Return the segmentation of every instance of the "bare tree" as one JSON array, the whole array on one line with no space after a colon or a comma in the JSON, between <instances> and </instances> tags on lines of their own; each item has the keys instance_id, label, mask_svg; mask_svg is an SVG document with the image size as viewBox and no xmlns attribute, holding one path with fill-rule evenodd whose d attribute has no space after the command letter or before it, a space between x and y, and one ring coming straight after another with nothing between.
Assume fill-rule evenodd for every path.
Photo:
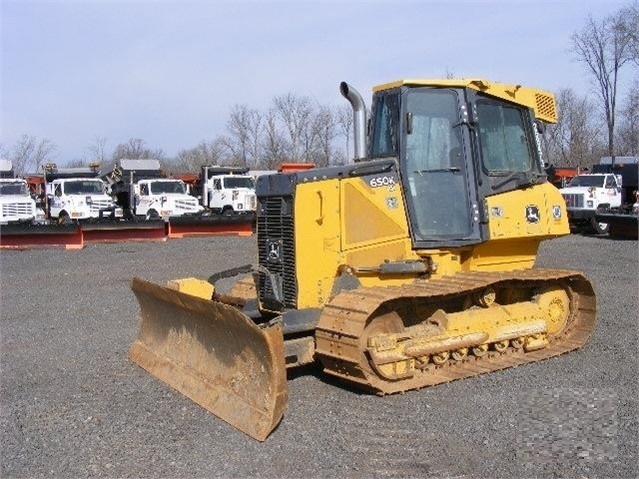
<instances>
[{"instance_id":1,"label":"bare tree","mask_svg":"<svg viewBox=\"0 0 639 479\"><path fill-rule=\"evenodd\" d=\"M288 138L289 154L291 159L295 161L308 161L304 156L303 146L305 135L308 140L308 134L306 130L310 127L309 121L313 110L313 103L311 99L307 97L299 97L290 92L282 96L275 97L273 101L274 108L286 131Z\"/></svg>"},{"instance_id":2,"label":"bare tree","mask_svg":"<svg viewBox=\"0 0 639 479\"><path fill-rule=\"evenodd\" d=\"M245 105L235 105L232 109L226 127L228 135L222 137L223 144L228 150L232 158L233 163L245 166L257 165L261 157L261 135L263 118L260 112Z\"/></svg>"},{"instance_id":3,"label":"bare tree","mask_svg":"<svg viewBox=\"0 0 639 479\"><path fill-rule=\"evenodd\" d=\"M266 169L274 169L287 160L286 152L287 148L286 140L280 131L278 125L278 118L275 110L273 107L269 109L264 118L263 140L262 141L264 156L264 165Z\"/></svg>"},{"instance_id":4,"label":"bare tree","mask_svg":"<svg viewBox=\"0 0 639 479\"><path fill-rule=\"evenodd\" d=\"M313 133L312 137L314 141L312 158L314 163L318 166L327 166L333 162L333 141L336 136L336 118L331 107L318 105L317 109L313 117L311 128Z\"/></svg>"},{"instance_id":5,"label":"bare tree","mask_svg":"<svg viewBox=\"0 0 639 479\"><path fill-rule=\"evenodd\" d=\"M181 170L195 172L199 171L200 167L206 165L222 164L224 161L224 147L220 138L217 138L209 142L205 141L200 142L197 147L191 149L179 151L177 157L172 166L177 170Z\"/></svg>"},{"instance_id":6,"label":"bare tree","mask_svg":"<svg viewBox=\"0 0 639 479\"><path fill-rule=\"evenodd\" d=\"M71 168L73 168L86 167L90 165L88 164L94 162L92 161L90 162L85 159L87 158L75 158L68 162L67 163L66 167Z\"/></svg>"},{"instance_id":7,"label":"bare tree","mask_svg":"<svg viewBox=\"0 0 639 479\"><path fill-rule=\"evenodd\" d=\"M115 149L112 156L112 160L129 159L157 159L162 164L166 162L167 158L166 154L160 149L153 150L147 147L144 140L137 138L131 138L125 143L118 144Z\"/></svg>"},{"instance_id":8,"label":"bare tree","mask_svg":"<svg viewBox=\"0 0 639 479\"><path fill-rule=\"evenodd\" d=\"M600 156L601 145L599 132L602 125L597 124L597 116L592 114L593 106L587 97L578 97L572 89L561 89L556 96L559 119L557 124L548 127L545 139L547 149L546 156L549 162L559 166L576 167L582 167L590 165Z\"/></svg>"},{"instance_id":9,"label":"bare tree","mask_svg":"<svg viewBox=\"0 0 639 479\"><path fill-rule=\"evenodd\" d=\"M591 15L586 25L581 31L573 34L571 38L573 50L577 56L578 61L584 63L596 81L595 88L604 110L606 119L608 138L608 153L611 157L615 154L614 141L616 104L617 100L619 74L622 67L632 59L632 39L625 25L624 11L622 10L615 15L606 18L598 23Z\"/></svg>"},{"instance_id":10,"label":"bare tree","mask_svg":"<svg viewBox=\"0 0 639 479\"><path fill-rule=\"evenodd\" d=\"M636 67L639 66L639 2L635 1L633 3L621 11L620 16L622 21L621 28L625 30L625 34L628 35L630 44L630 56Z\"/></svg>"},{"instance_id":11,"label":"bare tree","mask_svg":"<svg viewBox=\"0 0 639 479\"><path fill-rule=\"evenodd\" d=\"M352 158L352 153L350 150L350 142L353 131L353 111L350 104L342 103L335 111L336 126L340 135L345 138L345 154L346 158Z\"/></svg>"},{"instance_id":12,"label":"bare tree","mask_svg":"<svg viewBox=\"0 0 639 479\"><path fill-rule=\"evenodd\" d=\"M38 141L36 137L25 134L23 134L16 143L9 155L9 158L12 162L15 173L20 176L24 175L29 169L37 173L43 164L52 161L52 156L57 147L53 142L46 138Z\"/></svg>"},{"instance_id":13,"label":"bare tree","mask_svg":"<svg viewBox=\"0 0 639 479\"><path fill-rule=\"evenodd\" d=\"M99 163L102 165L106 163L108 159L106 152L106 147L107 139L104 137L96 136L92 144L87 147L87 149L92 157L92 161Z\"/></svg>"},{"instance_id":14,"label":"bare tree","mask_svg":"<svg viewBox=\"0 0 639 479\"><path fill-rule=\"evenodd\" d=\"M629 90L624 102L621 112L622 116L618 131L619 141L619 150L623 155L634 156L639 156L639 81L636 80Z\"/></svg>"}]
</instances>

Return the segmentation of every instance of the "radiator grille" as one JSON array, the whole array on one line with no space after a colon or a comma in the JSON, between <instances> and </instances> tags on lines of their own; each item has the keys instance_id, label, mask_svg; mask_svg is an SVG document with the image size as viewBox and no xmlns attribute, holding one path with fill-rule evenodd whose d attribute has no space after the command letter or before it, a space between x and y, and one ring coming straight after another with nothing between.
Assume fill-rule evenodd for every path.
<instances>
[{"instance_id":1,"label":"radiator grille","mask_svg":"<svg viewBox=\"0 0 639 479\"><path fill-rule=\"evenodd\" d=\"M92 200L92 202L90 205L90 211L93 213L99 212L101 210L110 208L114 205L113 204L110 200Z\"/></svg>"},{"instance_id":2,"label":"radiator grille","mask_svg":"<svg viewBox=\"0 0 639 479\"><path fill-rule=\"evenodd\" d=\"M181 210L185 210L190 211L197 210L197 199L193 198L194 199L176 199L175 202L176 209Z\"/></svg>"},{"instance_id":3,"label":"radiator grille","mask_svg":"<svg viewBox=\"0 0 639 479\"><path fill-rule=\"evenodd\" d=\"M567 193L562 195L566 204L567 208L583 208L584 204L584 194L571 194Z\"/></svg>"},{"instance_id":4,"label":"radiator grille","mask_svg":"<svg viewBox=\"0 0 639 479\"><path fill-rule=\"evenodd\" d=\"M535 93L535 102L536 104L535 113L538 118L555 123L557 120L557 115L555 105L555 101L553 96L540 93Z\"/></svg>"},{"instance_id":5,"label":"radiator grille","mask_svg":"<svg viewBox=\"0 0 639 479\"><path fill-rule=\"evenodd\" d=\"M272 310L281 310L285 307L296 308L297 304L297 285L295 273L295 244L294 240L293 201L292 196L270 196L260 198L257 219L257 235L259 264L270 272L270 276L263 272L259 273L258 295L264 308ZM274 290L274 287L282 292L283 304L278 303ZM274 280L275 285L272 284L271 276Z\"/></svg>"},{"instance_id":6,"label":"radiator grille","mask_svg":"<svg viewBox=\"0 0 639 479\"><path fill-rule=\"evenodd\" d=\"M33 216L32 205L30 202L26 202L22 203L2 203L2 216L15 216L20 217L29 216Z\"/></svg>"}]
</instances>

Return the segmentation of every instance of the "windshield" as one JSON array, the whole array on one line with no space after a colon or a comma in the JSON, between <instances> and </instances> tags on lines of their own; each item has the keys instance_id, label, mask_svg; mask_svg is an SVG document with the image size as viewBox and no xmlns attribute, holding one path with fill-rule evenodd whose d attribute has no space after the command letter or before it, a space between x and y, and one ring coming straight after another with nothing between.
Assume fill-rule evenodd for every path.
<instances>
[{"instance_id":1,"label":"windshield","mask_svg":"<svg viewBox=\"0 0 639 479\"><path fill-rule=\"evenodd\" d=\"M604 183L604 175L589 175L587 176L577 176L572 179L568 184L568 186L573 187L581 186L594 187L603 187Z\"/></svg>"},{"instance_id":2,"label":"windshield","mask_svg":"<svg viewBox=\"0 0 639 479\"><path fill-rule=\"evenodd\" d=\"M0 195L16 195L25 196L28 194L26 184L18 182L14 183L0 183Z\"/></svg>"},{"instance_id":3,"label":"windshield","mask_svg":"<svg viewBox=\"0 0 639 479\"><path fill-rule=\"evenodd\" d=\"M89 194L104 194L104 185L101 181L81 180L75 181L69 181L64 183L64 193L68 195Z\"/></svg>"},{"instance_id":4,"label":"windshield","mask_svg":"<svg viewBox=\"0 0 639 479\"><path fill-rule=\"evenodd\" d=\"M250 189L254 188L254 183L252 177L226 177L224 180L224 184L225 188L229 189L236 188L250 188Z\"/></svg>"},{"instance_id":5,"label":"windshield","mask_svg":"<svg viewBox=\"0 0 639 479\"><path fill-rule=\"evenodd\" d=\"M181 181L178 180L174 181L159 181L151 183L150 188L152 194L186 194L186 185Z\"/></svg>"},{"instance_id":6,"label":"windshield","mask_svg":"<svg viewBox=\"0 0 639 479\"><path fill-rule=\"evenodd\" d=\"M448 238L462 239L471 235L470 205L466 177L466 166L464 160L462 136L458 103L458 93L453 89L412 89L407 96L406 110L408 124L406 129L405 146L405 168L408 180L408 198L413 210L418 233L423 239Z\"/></svg>"}]
</instances>

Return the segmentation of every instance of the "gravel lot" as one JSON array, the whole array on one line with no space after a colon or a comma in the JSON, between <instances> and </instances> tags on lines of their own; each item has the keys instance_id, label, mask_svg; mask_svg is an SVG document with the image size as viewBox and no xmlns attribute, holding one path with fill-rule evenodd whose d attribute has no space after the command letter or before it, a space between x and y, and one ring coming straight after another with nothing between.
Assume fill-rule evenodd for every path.
<instances>
[{"instance_id":1,"label":"gravel lot","mask_svg":"<svg viewBox=\"0 0 639 479\"><path fill-rule=\"evenodd\" d=\"M1 385L0 389L1 477L268 477L601 478L633 478L638 476L637 346L638 342L638 242L575 235L543 244L538 266L583 270L594 284L598 300L598 323L586 348L558 358L401 395L375 397L339 386L313 367L294 374L289 381L290 401L283 422L264 444L250 439L152 377L127 359L127 351L137 332L137 305L127 283L133 274L158 282L185 276L205 277L216 271L254 261L254 238L226 237L196 238L157 243L90 245L79 251L34 250L1 252Z\"/></svg>"}]
</instances>

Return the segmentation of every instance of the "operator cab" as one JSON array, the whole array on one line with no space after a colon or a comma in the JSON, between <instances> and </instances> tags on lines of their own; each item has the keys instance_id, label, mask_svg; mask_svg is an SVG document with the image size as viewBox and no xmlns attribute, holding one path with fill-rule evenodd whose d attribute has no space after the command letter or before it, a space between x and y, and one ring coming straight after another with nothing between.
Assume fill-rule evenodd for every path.
<instances>
[{"instance_id":1,"label":"operator cab","mask_svg":"<svg viewBox=\"0 0 639 479\"><path fill-rule=\"evenodd\" d=\"M453 247L480 243L487 240L487 214L484 210L484 197L534 185L545 181L533 110L529 107L491 96L457 82L450 81L450 85L430 85L425 81L411 83L403 81L378 87L375 92L368 134L368 158L398 157L414 248Z\"/></svg>"}]
</instances>

